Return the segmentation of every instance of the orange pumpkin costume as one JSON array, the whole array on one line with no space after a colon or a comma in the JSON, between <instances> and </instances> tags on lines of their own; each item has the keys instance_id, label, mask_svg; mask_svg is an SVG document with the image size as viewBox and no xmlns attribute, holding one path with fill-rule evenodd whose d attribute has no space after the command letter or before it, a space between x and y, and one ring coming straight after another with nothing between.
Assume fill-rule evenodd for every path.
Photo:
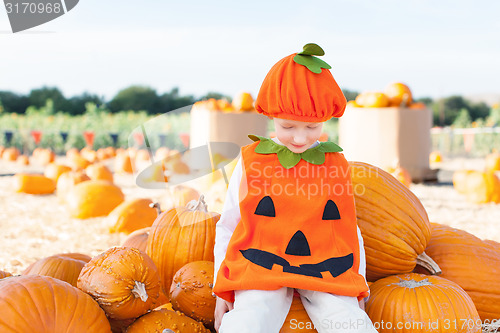
<instances>
[{"instance_id":1,"label":"orange pumpkin costume","mask_svg":"<svg viewBox=\"0 0 500 333\"><path fill-rule=\"evenodd\" d=\"M260 154L255 152L259 141L242 148L242 156L244 175L240 188L240 205L241 219L234 232L228 247L225 258L219 270L214 291L218 296L230 301L234 301L233 291L250 289L267 290L275 290L284 286L294 288L321 291L335 294L362 298L368 295L368 289L364 277L358 273L359 261L359 248L353 192L348 164L342 153L325 153L325 163L317 165L301 160L294 168L286 169L279 163L277 154Z\"/></svg>"}]
</instances>

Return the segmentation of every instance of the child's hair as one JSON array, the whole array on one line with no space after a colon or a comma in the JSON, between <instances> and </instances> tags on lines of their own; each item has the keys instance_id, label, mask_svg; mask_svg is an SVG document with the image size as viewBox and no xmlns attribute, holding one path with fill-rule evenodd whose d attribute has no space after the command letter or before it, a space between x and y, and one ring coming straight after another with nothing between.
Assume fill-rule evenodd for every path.
<instances>
[{"instance_id":1,"label":"child's hair","mask_svg":"<svg viewBox=\"0 0 500 333\"><path fill-rule=\"evenodd\" d=\"M330 66L312 55L324 55L323 50L315 44L307 44L302 52L292 54L282 59L273 66L265 78L263 82L255 103L256 110L265 115L272 117L310 122L322 122L334 117L341 117L346 107L346 99L329 70ZM314 52L308 52L307 48L312 45Z\"/></svg>"}]
</instances>

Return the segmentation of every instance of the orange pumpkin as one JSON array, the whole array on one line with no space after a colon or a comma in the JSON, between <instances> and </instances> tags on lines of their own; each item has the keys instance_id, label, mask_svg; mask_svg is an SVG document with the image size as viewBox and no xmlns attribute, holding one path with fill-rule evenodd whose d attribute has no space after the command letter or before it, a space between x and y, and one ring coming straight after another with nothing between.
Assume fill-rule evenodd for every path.
<instances>
[{"instance_id":1,"label":"orange pumpkin","mask_svg":"<svg viewBox=\"0 0 500 333\"><path fill-rule=\"evenodd\" d=\"M166 309L162 309L155 311L153 311L139 318L131 325L127 328L127 333L156 333L160 332L189 333L210 333L210 330L206 329L203 325L188 317L182 313Z\"/></svg>"},{"instance_id":2,"label":"orange pumpkin","mask_svg":"<svg viewBox=\"0 0 500 333\"><path fill-rule=\"evenodd\" d=\"M495 152L488 154L485 159L485 164L486 164L485 168L487 172L493 172L500 171L500 153L496 152Z\"/></svg>"},{"instance_id":3,"label":"orange pumpkin","mask_svg":"<svg viewBox=\"0 0 500 333\"><path fill-rule=\"evenodd\" d=\"M2 154L2 159L5 161L11 162L12 161L16 161L20 154L19 150L17 148L11 147L5 149Z\"/></svg>"},{"instance_id":4,"label":"orange pumpkin","mask_svg":"<svg viewBox=\"0 0 500 333\"><path fill-rule=\"evenodd\" d=\"M467 176L471 173L476 172L473 170L458 170L453 173L453 175L452 180L454 189L459 193L463 194L467 193L467 187L466 182Z\"/></svg>"},{"instance_id":5,"label":"orange pumpkin","mask_svg":"<svg viewBox=\"0 0 500 333\"><path fill-rule=\"evenodd\" d=\"M214 316L216 299L212 294L214 274L214 263L210 261L194 261L182 266L174 275L169 295L170 301L174 310L178 310L197 321L202 322L206 328L214 328Z\"/></svg>"},{"instance_id":6,"label":"orange pumpkin","mask_svg":"<svg viewBox=\"0 0 500 333\"><path fill-rule=\"evenodd\" d=\"M200 193L195 189L191 187L184 185L179 185L173 188L172 194L174 198L174 203L175 207L182 207L187 205L190 201L194 200L198 200L200 196Z\"/></svg>"},{"instance_id":7,"label":"orange pumpkin","mask_svg":"<svg viewBox=\"0 0 500 333\"><path fill-rule=\"evenodd\" d=\"M459 189L465 194L467 201L478 204L491 202L500 203L500 179L492 172L471 171L466 174L463 186L464 187Z\"/></svg>"},{"instance_id":8,"label":"orange pumpkin","mask_svg":"<svg viewBox=\"0 0 500 333\"><path fill-rule=\"evenodd\" d=\"M357 96L355 100L356 104L362 107L380 108L389 106L389 100L387 96L383 93L379 92L364 92Z\"/></svg>"},{"instance_id":9,"label":"orange pumpkin","mask_svg":"<svg viewBox=\"0 0 500 333\"><path fill-rule=\"evenodd\" d=\"M166 147L161 147L157 149L155 153L155 160L157 161L162 160L166 158L170 155L170 149Z\"/></svg>"},{"instance_id":10,"label":"orange pumpkin","mask_svg":"<svg viewBox=\"0 0 500 333\"><path fill-rule=\"evenodd\" d=\"M174 311L172 305L168 300L168 299L167 297L167 301L168 302L164 303L156 308L154 309L156 310L165 309Z\"/></svg>"},{"instance_id":11,"label":"orange pumpkin","mask_svg":"<svg viewBox=\"0 0 500 333\"><path fill-rule=\"evenodd\" d=\"M390 84L385 88L384 93L388 97L390 106L400 107L401 106L403 107L408 106L413 102L411 91L408 86L402 83L396 82Z\"/></svg>"},{"instance_id":12,"label":"orange pumpkin","mask_svg":"<svg viewBox=\"0 0 500 333\"><path fill-rule=\"evenodd\" d=\"M97 152L92 149L88 147L85 147L80 150L80 155L85 159L91 163L94 163L98 161Z\"/></svg>"},{"instance_id":13,"label":"orange pumpkin","mask_svg":"<svg viewBox=\"0 0 500 333\"><path fill-rule=\"evenodd\" d=\"M97 160L102 161L106 160L112 157L112 156L108 154L108 151L104 148L99 148L96 152Z\"/></svg>"},{"instance_id":14,"label":"orange pumpkin","mask_svg":"<svg viewBox=\"0 0 500 333\"><path fill-rule=\"evenodd\" d=\"M429 156L429 160L430 164L435 163L443 162L442 161L442 156L440 152L438 151L432 151Z\"/></svg>"},{"instance_id":15,"label":"orange pumpkin","mask_svg":"<svg viewBox=\"0 0 500 333\"><path fill-rule=\"evenodd\" d=\"M0 279L4 279L3 278L12 276L12 274L11 273L0 270Z\"/></svg>"},{"instance_id":16,"label":"orange pumpkin","mask_svg":"<svg viewBox=\"0 0 500 333\"><path fill-rule=\"evenodd\" d=\"M30 164L29 159L29 157L25 155L21 155L17 158L16 162L21 165L28 165Z\"/></svg>"},{"instance_id":17,"label":"orange pumpkin","mask_svg":"<svg viewBox=\"0 0 500 333\"><path fill-rule=\"evenodd\" d=\"M389 171L391 175L407 187L409 188L412 184L412 180L411 176L408 171L404 168L400 166L399 166Z\"/></svg>"},{"instance_id":18,"label":"orange pumpkin","mask_svg":"<svg viewBox=\"0 0 500 333\"><path fill-rule=\"evenodd\" d=\"M129 153L125 152L124 153L118 154L115 159L114 166L114 171L118 173L133 173L134 167L134 161L131 157Z\"/></svg>"},{"instance_id":19,"label":"orange pumpkin","mask_svg":"<svg viewBox=\"0 0 500 333\"><path fill-rule=\"evenodd\" d=\"M128 234L136 230L151 226L158 215L156 209L151 207L153 203L150 199L134 199L125 201L116 207L109 213L108 218L110 226L109 230L111 233L116 232L120 232Z\"/></svg>"},{"instance_id":20,"label":"orange pumpkin","mask_svg":"<svg viewBox=\"0 0 500 333\"><path fill-rule=\"evenodd\" d=\"M74 154L69 155L72 157L68 157L67 163L71 166L72 170L77 171L84 170L92 163L86 159L79 154L74 153Z\"/></svg>"},{"instance_id":21,"label":"orange pumpkin","mask_svg":"<svg viewBox=\"0 0 500 333\"><path fill-rule=\"evenodd\" d=\"M85 266L81 272L77 282L78 288L91 295L99 304L109 317L117 319L128 319L137 317L152 309L159 296L160 288L160 283L157 270L151 259L143 252L135 248L119 247L114 247L93 258Z\"/></svg>"},{"instance_id":22,"label":"orange pumpkin","mask_svg":"<svg viewBox=\"0 0 500 333\"><path fill-rule=\"evenodd\" d=\"M57 195L61 201L65 201L67 193L77 184L91 179L82 171L69 171L71 172L66 172L61 175L58 179L56 187L57 191Z\"/></svg>"},{"instance_id":23,"label":"orange pumpkin","mask_svg":"<svg viewBox=\"0 0 500 333\"><path fill-rule=\"evenodd\" d=\"M426 211L419 199L405 186L388 173L377 167L361 162L350 162L351 172L356 208L357 222L363 236L367 265L366 274L367 280L374 281L385 276L411 272L417 263L424 254L424 250L430 238L430 225Z\"/></svg>"},{"instance_id":24,"label":"orange pumpkin","mask_svg":"<svg viewBox=\"0 0 500 333\"><path fill-rule=\"evenodd\" d=\"M91 257L81 254L57 254L39 260L28 266L22 273L22 275L38 275L49 276L66 282L76 287L78 277L82 269L87 262L91 260Z\"/></svg>"},{"instance_id":25,"label":"orange pumpkin","mask_svg":"<svg viewBox=\"0 0 500 333\"><path fill-rule=\"evenodd\" d=\"M424 103L420 102L413 102L415 103L411 103L409 106L410 109L421 110L428 108L426 107L428 106Z\"/></svg>"},{"instance_id":26,"label":"orange pumpkin","mask_svg":"<svg viewBox=\"0 0 500 333\"><path fill-rule=\"evenodd\" d=\"M223 112L239 112L244 110L235 110L234 106L228 101L225 99L221 99L217 101L218 103L218 108Z\"/></svg>"},{"instance_id":27,"label":"orange pumpkin","mask_svg":"<svg viewBox=\"0 0 500 333\"><path fill-rule=\"evenodd\" d=\"M104 165L105 164L99 163L95 163L97 164L92 164L88 166L85 170L86 174L90 177L91 180L106 180L112 182L113 182L113 175L109 168Z\"/></svg>"},{"instance_id":28,"label":"orange pumpkin","mask_svg":"<svg viewBox=\"0 0 500 333\"><path fill-rule=\"evenodd\" d=\"M346 107L362 107L361 105L357 104L355 100L350 100L352 101L348 101L346 104Z\"/></svg>"},{"instance_id":29,"label":"orange pumpkin","mask_svg":"<svg viewBox=\"0 0 500 333\"><path fill-rule=\"evenodd\" d=\"M439 265L442 271L441 277L451 280L461 286L470 296L474 302L481 319L485 320L487 319L491 320L500 318L500 281L497 276L500 276L500 247L498 244L494 245L490 242L486 242L465 231L440 224L432 223L432 232L430 241L426 249L426 253Z\"/></svg>"},{"instance_id":30,"label":"orange pumpkin","mask_svg":"<svg viewBox=\"0 0 500 333\"><path fill-rule=\"evenodd\" d=\"M66 157L67 159L71 159L72 156L76 155L80 155L80 153L78 149L74 147L71 148L66 151Z\"/></svg>"},{"instance_id":31,"label":"orange pumpkin","mask_svg":"<svg viewBox=\"0 0 500 333\"><path fill-rule=\"evenodd\" d=\"M144 252L146 252L147 241L151 227L148 227L136 230L129 235L122 244L121 246L126 247L133 247L138 249Z\"/></svg>"},{"instance_id":32,"label":"orange pumpkin","mask_svg":"<svg viewBox=\"0 0 500 333\"><path fill-rule=\"evenodd\" d=\"M240 92L233 98L232 105L236 111L250 111L254 109L253 104L254 100L251 94L247 92Z\"/></svg>"},{"instance_id":33,"label":"orange pumpkin","mask_svg":"<svg viewBox=\"0 0 500 333\"><path fill-rule=\"evenodd\" d=\"M196 204L192 203L185 207L174 208L159 215L153 224L151 228L147 243L147 248L146 253L152 258L158 269L162 283L163 290L168 291L170 288L174 274L184 265L190 262L199 260L214 261L214 256L213 251L215 240L215 225L221 216L217 213L209 212L202 196Z\"/></svg>"},{"instance_id":34,"label":"orange pumpkin","mask_svg":"<svg viewBox=\"0 0 500 333\"><path fill-rule=\"evenodd\" d=\"M13 186L15 191L30 194L50 194L54 192L56 187L56 184L53 179L43 176L45 175L35 174L18 173L20 174L15 174L13 178L14 184Z\"/></svg>"},{"instance_id":35,"label":"orange pumpkin","mask_svg":"<svg viewBox=\"0 0 500 333\"><path fill-rule=\"evenodd\" d=\"M107 215L117 206L124 201L124 195L119 187L107 181L98 180L98 181L89 180L78 184L73 187L68 194L67 199L68 208L72 217L83 219Z\"/></svg>"},{"instance_id":36,"label":"orange pumpkin","mask_svg":"<svg viewBox=\"0 0 500 333\"><path fill-rule=\"evenodd\" d=\"M7 333L32 332L43 333L66 332L109 333L111 332L109 323L104 312L94 300L87 294L65 282L47 276L18 276L0 280L0 331Z\"/></svg>"},{"instance_id":37,"label":"orange pumpkin","mask_svg":"<svg viewBox=\"0 0 500 333\"><path fill-rule=\"evenodd\" d=\"M66 172L72 171L71 167L64 165L58 164L54 162L52 162L45 167L44 174L47 177L52 179L56 183L61 175Z\"/></svg>"},{"instance_id":38,"label":"orange pumpkin","mask_svg":"<svg viewBox=\"0 0 500 333\"><path fill-rule=\"evenodd\" d=\"M366 312L379 332L454 332L481 333L480 319L473 302L467 293L456 283L440 277L410 273L402 275L393 275L374 282L370 287L370 297L366 305Z\"/></svg>"},{"instance_id":39,"label":"orange pumpkin","mask_svg":"<svg viewBox=\"0 0 500 333\"><path fill-rule=\"evenodd\" d=\"M40 164L44 166L49 164L55 161L55 157L56 157L55 153L50 149L40 148L34 150L32 156L33 154L34 159Z\"/></svg>"}]
</instances>

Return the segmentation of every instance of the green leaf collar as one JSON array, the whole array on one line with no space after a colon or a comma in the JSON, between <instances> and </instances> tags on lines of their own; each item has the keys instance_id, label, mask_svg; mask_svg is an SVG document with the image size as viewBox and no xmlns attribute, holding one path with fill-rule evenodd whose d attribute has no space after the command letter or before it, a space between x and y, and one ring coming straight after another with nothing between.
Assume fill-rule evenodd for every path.
<instances>
[{"instance_id":1,"label":"green leaf collar","mask_svg":"<svg viewBox=\"0 0 500 333\"><path fill-rule=\"evenodd\" d=\"M260 141L255 150L256 153L263 154L271 154L276 153L280 163L284 168L289 169L295 166L302 159L312 164L319 165L323 164L325 161L325 153L334 152L340 152L344 149L332 142L321 142L316 146L307 150L302 153L295 153L291 151L285 146L277 143L271 139L255 135L248 135L248 137L254 141Z\"/></svg>"}]
</instances>

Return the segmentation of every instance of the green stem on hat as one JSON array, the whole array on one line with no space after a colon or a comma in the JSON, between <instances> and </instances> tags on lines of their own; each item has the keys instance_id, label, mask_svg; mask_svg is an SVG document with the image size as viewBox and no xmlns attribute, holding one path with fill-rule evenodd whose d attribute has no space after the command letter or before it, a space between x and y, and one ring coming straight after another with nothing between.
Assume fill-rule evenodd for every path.
<instances>
[{"instance_id":1,"label":"green stem on hat","mask_svg":"<svg viewBox=\"0 0 500 333\"><path fill-rule=\"evenodd\" d=\"M325 53L323 49L318 45L313 43L309 43L303 46L303 51L298 53L294 56L293 61L308 68L312 72L317 74L321 73L322 69L323 68L327 69L331 69L331 66L322 60L314 56L323 56Z\"/></svg>"}]
</instances>

